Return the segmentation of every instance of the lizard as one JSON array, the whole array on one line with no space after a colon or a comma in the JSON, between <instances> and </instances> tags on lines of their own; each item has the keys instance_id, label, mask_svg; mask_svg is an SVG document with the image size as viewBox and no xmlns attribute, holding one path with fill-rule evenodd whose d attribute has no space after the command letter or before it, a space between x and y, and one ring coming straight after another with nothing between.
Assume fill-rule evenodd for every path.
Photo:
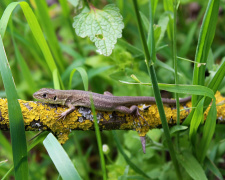
<instances>
[{"instance_id":1,"label":"lizard","mask_svg":"<svg viewBox=\"0 0 225 180\"><path fill-rule=\"evenodd\" d=\"M75 110L76 106L81 106L90 108L91 106L90 96L92 93L93 103L96 110L105 111L116 111L127 114L131 114L137 117L141 116L139 112L139 108L135 105L140 104L155 104L156 102L154 97L144 96L114 96L108 91L103 93L105 94L100 94L88 91L76 90L58 90L47 88L43 88L33 94L33 97L37 99L42 102L46 103L62 105L69 107L69 109L65 111L60 114L59 119L64 118L69 114ZM162 98L162 103L170 105L176 105L176 100L164 98ZM183 104L191 100L191 95L190 97L179 99L180 103Z\"/></svg>"},{"instance_id":2,"label":"lizard","mask_svg":"<svg viewBox=\"0 0 225 180\"><path fill-rule=\"evenodd\" d=\"M76 90L58 90L47 88L43 88L33 94L33 97L45 103L55 104L62 105L69 107L69 109L61 113L58 120L62 118L65 119L66 116L75 110L76 106L81 106L91 108L91 96L96 110L105 111L116 111L127 114L131 114L139 118L139 115L144 121L145 119L139 114L139 108L135 105L140 104L155 104L156 102L155 97L143 96L115 96L108 92L104 92L104 94L100 94L88 91ZM176 105L176 100L168 99L166 98L162 98L162 103L170 105ZM144 136L140 136L140 138L142 145L143 152L145 153L146 141ZM179 100L180 103L183 104L191 100L191 95L190 97L184 98Z\"/></svg>"}]
</instances>

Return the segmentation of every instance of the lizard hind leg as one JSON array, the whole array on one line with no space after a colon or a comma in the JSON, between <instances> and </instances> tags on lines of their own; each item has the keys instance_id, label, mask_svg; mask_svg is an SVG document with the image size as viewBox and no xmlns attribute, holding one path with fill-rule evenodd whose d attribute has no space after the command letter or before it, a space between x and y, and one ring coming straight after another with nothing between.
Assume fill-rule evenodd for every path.
<instances>
[{"instance_id":1,"label":"lizard hind leg","mask_svg":"<svg viewBox=\"0 0 225 180\"><path fill-rule=\"evenodd\" d=\"M133 117L138 119L141 125L140 117L139 119L140 116L148 125L149 125L147 121L145 119L140 113L139 111L140 109L135 105L133 105L129 108L125 106L119 106L115 108L115 110L122 113L129 114L133 115Z\"/></svg>"}]
</instances>

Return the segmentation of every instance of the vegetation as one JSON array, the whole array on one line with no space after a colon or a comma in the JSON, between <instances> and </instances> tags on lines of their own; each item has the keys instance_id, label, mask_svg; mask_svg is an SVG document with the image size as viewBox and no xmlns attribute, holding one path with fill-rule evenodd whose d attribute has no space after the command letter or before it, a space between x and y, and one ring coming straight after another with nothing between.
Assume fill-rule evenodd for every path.
<instances>
[{"instance_id":1,"label":"vegetation","mask_svg":"<svg viewBox=\"0 0 225 180\"><path fill-rule=\"evenodd\" d=\"M7 179L13 177L20 179L132 179L222 179L225 174L223 168L225 147L223 125L216 124L216 106L214 94L219 90L223 94L225 93L224 78L225 73L224 68L225 45L223 43L224 37L224 3L216 0L201 1L181 0L166 0L162 1L154 0L103 1L99 0L90 2L85 0L61 0L57 3L43 0L36 0L17 2L2 0L0 4L0 70L1 74L0 85L0 97L7 97L9 110L10 132L0 132L0 178ZM26 140L31 138L37 133L33 132L25 132L21 110L17 99L32 100L32 94L43 87L62 89L74 89L89 90L99 93L109 91L118 96L155 96L162 123L162 129L151 129L147 134L147 143L146 154L142 154L141 141L136 131L108 131L100 132L95 122L95 132L87 131L75 131L70 134L70 138L62 147L51 133L44 132L31 142ZM160 96L171 97L177 99L177 125L173 127L173 134L169 129ZM188 95L192 95L192 111L184 122L180 122L179 98ZM204 111L210 106L209 114L204 118ZM94 106L92 111L96 120Z\"/></svg>"}]
</instances>

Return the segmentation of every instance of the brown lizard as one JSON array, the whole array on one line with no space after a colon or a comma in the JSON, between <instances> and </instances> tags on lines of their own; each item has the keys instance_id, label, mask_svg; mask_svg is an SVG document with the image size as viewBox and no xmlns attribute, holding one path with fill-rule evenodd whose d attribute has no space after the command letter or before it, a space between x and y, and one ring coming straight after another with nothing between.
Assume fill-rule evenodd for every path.
<instances>
[{"instance_id":1,"label":"brown lizard","mask_svg":"<svg viewBox=\"0 0 225 180\"><path fill-rule=\"evenodd\" d=\"M43 88L33 94L33 97L45 103L64 105L70 108L59 115L59 119L64 118L70 113L74 111L76 106L81 106L91 108L91 103L90 99L92 94L93 103L96 110L107 111L117 111L122 113L131 114L138 118L140 117L145 120L139 113L139 108L135 105L140 104L155 104L156 102L154 97L142 96L114 96L108 92L103 93L105 94L100 94L87 91L75 90L58 90L46 88ZM162 103L170 105L176 105L176 100L162 98ZM191 100L191 97L187 97L179 100L181 104L183 104ZM140 136L143 150L145 154L145 137Z\"/></svg>"},{"instance_id":2,"label":"brown lizard","mask_svg":"<svg viewBox=\"0 0 225 180\"><path fill-rule=\"evenodd\" d=\"M154 97L142 96L114 96L110 93L109 92L105 92L104 94L93 93L93 92L78 90L58 90L46 88L43 88L33 94L33 97L45 103L64 105L70 108L64 112L60 115L59 119L64 118L70 113L74 111L76 106L81 106L90 108L91 106L90 95L92 93L93 103L95 107L96 110L107 111L117 111L122 113L136 115L137 117L140 116L138 107L135 105L140 104L155 104L156 102ZM171 105L175 105L176 104L176 100L162 98L162 102L165 104ZM191 96L186 98L180 99L180 103L183 104L191 100Z\"/></svg>"}]
</instances>

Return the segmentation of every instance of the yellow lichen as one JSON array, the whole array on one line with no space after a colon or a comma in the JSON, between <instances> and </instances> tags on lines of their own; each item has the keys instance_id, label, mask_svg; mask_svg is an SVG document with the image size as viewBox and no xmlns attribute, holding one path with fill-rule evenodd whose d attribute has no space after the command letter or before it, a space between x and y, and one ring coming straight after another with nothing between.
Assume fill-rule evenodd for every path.
<instances>
[{"instance_id":1,"label":"yellow lichen","mask_svg":"<svg viewBox=\"0 0 225 180\"><path fill-rule=\"evenodd\" d=\"M33 130L38 128L34 126L36 125L45 125L41 126L42 130L50 130L56 135L57 135L60 142L63 143L67 140L71 129L76 129L88 130L93 127L93 121L89 120L85 120L82 122L78 122L77 119L83 115L76 110L63 119L58 120L58 115L66 110L68 108L59 106L57 108L53 106L49 106L45 104L35 102L31 102L20 100L19 101L24 118L24 122L27 127L27 130ZM157 107L156 105L152 105L145 111L139 111L145 120L140 117L137 119L130 115L125 115L121 113L117 113L118 116L126 119L126 123L123 123L120 127L120 129L134 129L138 132L140 136L144 136L149 130L158 126L161 125L161 122ZM0 99L0 109L1 115L0 124L5 125L9 128L8 110L7 103L7 99ZM225 120L225 98L221 96L218 91L215 96L216 96L217 110L217 117ZM176 109L165 105L164 107L166 118L168 123L175 123L177 117L176 113ZM102 125L101 121L109 121L111 112L100 112L104 117L99 121L99 125ZM180 117L181 119L185 119L191 110L183 110L184 107L181 106ZM188 102L185 106L189 108L191 107L191 102ZM205 113L205 118L209 110L209 107ZM32 128L31 124L34 124ZM101 128L105 128L103 125Z\"/></svg>"}]
</instances>

